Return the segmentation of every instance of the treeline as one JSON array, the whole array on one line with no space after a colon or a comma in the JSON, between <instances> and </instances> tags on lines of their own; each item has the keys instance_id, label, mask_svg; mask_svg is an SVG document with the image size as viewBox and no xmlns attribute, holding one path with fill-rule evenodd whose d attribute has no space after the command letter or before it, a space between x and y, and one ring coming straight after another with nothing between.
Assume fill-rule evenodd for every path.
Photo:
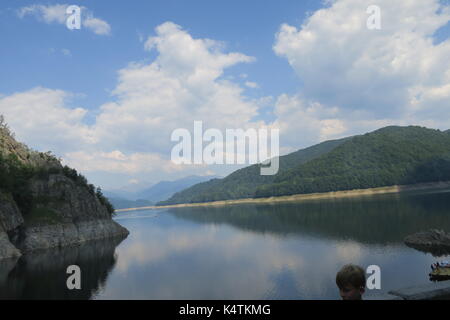
<instances>
[{"instance_id":1,"label":"treeline","mask_svg":"<svg viewBox=\"0 0 450 320\"><path fill-rule=\"evenodd\" d=\"M181 203L203 202L254 197L264 197L311 193L379 187L403 184L412 184L425 182L446 181L450 180L450 140L449 131L443 132L436 130L413 126L407 127L399 127L393 126L380 129L371 133L339 140L326 142L294 153L280 158L280 169L277 175L264 177L259 175L259 166L253 166L236 171L224 179L199 184L178 193L168 200L158 203L159 205Z\"/></svg>"},{"instance_id":2,"label":"treeline","mask_svg":"<svg viewBox=\"0 0 450 320\"><path fill-rule=\"evenodd\" d=\"M79 185L86 187L91 194L96 196L102 205L106 207L110 215L114 215L114 210L115 212L114 206L110 202L107 197L104 196L101 187L96 187L92 184L88 183L88 179L74 169L67 166L63 166L59 173L60 173L66 176Z\"/></svg>"},{"instance_id":3,"label":"treeline","mask_svg":"<svg viewBox=\"0 0 450 320\"><path fill-rule=\"evenodd\" d=\"M30 213L33 199L31 194L28 189L28 182L36 173L35 169L30 166L25 165L19 161L16 155L12 154L5 156L0 151L0 191L11 194L19 207L24 214Z\"/></svg>"}]
</instances>

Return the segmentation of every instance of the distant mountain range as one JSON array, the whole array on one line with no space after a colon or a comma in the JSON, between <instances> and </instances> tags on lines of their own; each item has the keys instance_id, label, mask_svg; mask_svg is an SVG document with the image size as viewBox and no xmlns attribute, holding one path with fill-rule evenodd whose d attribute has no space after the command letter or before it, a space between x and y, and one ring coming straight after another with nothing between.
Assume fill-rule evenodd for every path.
<instances>
[{"instance_id":1,"label":"distant mountain range","mask_svg":"<svg viewBox=\"0 0 450 320\"><path fill-rule=\"evenodd\" d=\"M167 201L161 201L156 205L203 202L221 200L275 196L358 189L450 180L450 130L443 131L414 126L405 127L389 126L366 134L326 142L280 157L280 170L275 176L260 176L259 164L235 171L227 177L197 184L173 195Z\"/></svg>"},{"instance_id":2,"label":"distant mountain range","mask_svg":"<svg viewBox=\"0 0 450 320\"><path fill-rule=\"evenodd\" d=\"M105 191L104 193L116 209L122 209L126 208L150 206L159 201L165 200L169 198L177 192L192 186L193 185L216 178L218 176L197 176L194 175L172 181L162 181L150 187L134 192L128 192L115 190L113 191Z\"/></svg>"}]
</instances>

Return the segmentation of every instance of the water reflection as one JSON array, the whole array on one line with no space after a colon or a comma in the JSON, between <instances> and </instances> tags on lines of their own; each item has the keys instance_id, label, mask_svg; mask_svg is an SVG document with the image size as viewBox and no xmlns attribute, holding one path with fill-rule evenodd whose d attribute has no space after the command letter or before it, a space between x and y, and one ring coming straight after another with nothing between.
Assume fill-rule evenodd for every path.
<instances>
[{"instance_id":1,"label":"water reflection","mask_svg":"<svg viewBox=\"0 0 450 320\"><path fill-rule=\"evenodd\" d=\"M0 299L89 299L96 296L104 286L111 271L116 263L115 248L123 239L115 238L85 243L81 246L45 250L25 255L17 259L0 260ZM78 265L81 270L81 290L67 290L66 281L69 276L65 271L69 265Z\"/></svg>"},{"instance_id":2,"label":"water reflection","mask_svg":"<svg viewBox=\"0 0 450 320\"><path fill-rule=\"evenodd\" d=\"M382 268L382 292L429 282L428 275L431 263L435 261L434 257L405 246L402 239L407 235L427 228L441 228L450 230L450 193L436 193L382 196L271 205L242 205L219 208L207 207L153 210L120 214L116 219L130 231L129 237L116 248L117 243L106 242L24 257L17 261L0 261L0 298L117 299L339 299L335 281L336 272L346 263L355 263L365 267L374 263ZM65 269L69 264L78 264L84 273L81 293L65 289L66 274ZM366 295L376 294L380 291L368 291Z\"/></svg>"},{"instance_id":3,"label":"water reflection","mask_svg":"<svg viewBox=\"0 0 450 320\"><path fill-rule=\"evenodd\" d=\"M431 194L414 193L401 195L397 194L341 199L335 199L271 205L242 205L223 207L202 207L169 209L168 212L179 218L202 223L227 224L243 230L261 233L267 233L277 236L302 235L339 240L352 240L367 244L388 244L403 243L404 236L423 230L434 228L450 230L450 193L439 192Z\"/></svg>"},{"instance_id":4,"label":"water reflection","mask_svg":"<svg viewBox=\"0 0 450 320\"><path fill-rule=\"evenodd\" d=\"M155 211L141 212L123 215L120 222L131 231L130 237L117 249L118 261L105 290L98 298L131 299L339 299L335 283L336 272L345 263L356 263L366 267L374 263L382 268L382 292L406 286L427 283L429 267L434 258L407 247L403 243L403 236L422 228L449 226L448 211L448 194L428 194L423 197L419 195L400 196L396 195L352 199L256 206L244 205L218 208L206 207L174 209ZM371 296L379 291L366 293ZM404 265L411 266L405 270Z\"/></svg>"}]
</instances>

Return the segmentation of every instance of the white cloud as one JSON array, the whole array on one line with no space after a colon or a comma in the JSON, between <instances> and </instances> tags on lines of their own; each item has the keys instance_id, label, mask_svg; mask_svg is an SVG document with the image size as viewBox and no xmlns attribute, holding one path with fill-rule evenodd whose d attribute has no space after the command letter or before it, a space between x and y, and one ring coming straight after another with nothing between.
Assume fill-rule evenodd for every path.
<instances>
[{"instance_id":1,"label":"white cloud","mask_svg":"<svg viewBox=\"0 0 450 320\"><path fill-rule=\"evenodd\" d=\"M248 87L254 89L259 88L259 85L257 83L249 81L246 81L245 84Z\"/></svg>"},{"instance_id":2,"label":"white cloud","mask_svg":"<svg viewBox=\"0 0 450 320\"><path fill-rule=\"evenodd\" d=\"M39 20L49 24L54 23L66 24L66 10L69 5L61 4L57 4L49 6L41 5L34 5L23 7L18 10L18 16L23 19L25 16L30 15L35 16Z\"/></svg>"},{"instance_id":3,"label":"white cloud","mask_svg":"<svg viewBox=\"0 0 450 320\"><path fill-rule=\"evenodd\" d=\"M96 134L99 139L110 143L121 150L145 152L151 150L169 155L173 144L170 140L171 132L178 128L185 128L192 131L194 120L202 120L205 128L244 128L263 124L250 122L257 113L258 107L257 102L247 99L242 94L243 88L235 83L221 79L225 69L235 64L254 61L252 58L239 53L224 53L221 44L212 40L194 38L175 24L168 22L156 27L156 36L148 38L145 45L148 50L155 49L158 53L156 60L150 64L134 63L119 71L119 82L114 92L118 101L103 105L101 114L97 117Z\"/></svg>"},{"instance_id":4,"label":"white cloud","mask_svg":"<svg viewBox=\"0 0 450 320\"><path fill-rule=\"evenodd\" d=\"M166 22L156 28L157 35L148 39L145 44L147 50L157 49L160 54L157 60L154 64L170 75L173 75L186 81L192 86L215 80L222 75L224 69L241 62L251 62L255 59L240 53L233 53L223 54L222 51L224 45L220 42L208 39L193 39L186 31L182 30L180 26L170 22Z\"/></svg>"},{"instance_id":5,"label":"white cloud","mask_svg":"<svg viewBox=\"0 0 450 320\"><path fill-rule=\"evenodd\" d=\"M70 166L74 167L84 172L90 172L94 171L101 172L134 174L139 173L147 173L163 171L169 173L182 170L182 167L176 165L169 160L161 158L161 155L153 153L134 153L127 156L117 149L111 152L85 152L87 151L69 152L64 155L64 161Z\"/></svg>"},{"instance_id":6,"label":"white cloud","mask_svg":"<svg viewBox=\"0 0 450 320\"><path fill-rule=\"evenodd\" d=\"M343 120L338 119L340 111L338 107L328 107L316 102L307 102L299 96L291 96L284 94L277 98L274 112L276 117L275 126L279 127L283 145L294 146L308 146L319 141L340 137L346 130L346 126Z\"/></svg>"},{"instance_id":7,"label":"white cloud","mask_svg":"<svg viewBox=\"0 0 450 320\"><path fill-rule=\"evenodd\" d=\"M226 53L222 43L207 39L195 39L180 27L169 22L156 27L156 35L146 40L146 49L158 51L157 57L151 64L133 63L118 72L118 82L112 101L99 107L95 122L89 126L84 124L85 109L68 107L70 94L62 91L39 88L5 97L0 100L0 110L17 133L19 139L37 149L50 149L64 158L66 163L84 172L108 172L112 174L127 173L132 179L139 175L142 179L150 181L163 173L180 177L188 173L200 173L210 169L205 166L176 166L170 161L171 149L176 143L170 141L172 131L178 128L185 128L192 132L194 120L203 120L204 130L211 128L225 129L234 128L262 127L265 123L251 121L258 114L259 102L248 99L243 95L244 89L237 84L222 78L225 69L239 63L250 63L255 59L240 53Z\"/></svg>"},{"instance_id":8,"label":"white cloud","mask_svg":"<svg viewBox=\"0 0 450 320\"><path fill-rule=\"evenodd\" d=\"M94 16L90 13L89 13L86 18L82 19L82 25L87 28L94 32L95 34L102 35L109 35L111 31L111 28L109 24L105 21L101 19L93 17Z\"/></svg>"},{"instance_id":9,"label":"white cloud","mask_svg":"<svg viewBox=\"0 0 450 320\"><path fill-rule=\"evenodd\" d=\"M15 133L18 139L39 150L51 150L60 154L73 149L80 145L90 145L96 142L92 132L88 126L83 124L83 120L88 110L81 108L71 108L66 105L71 97L71 95L61 90L54 90L38 87L27 91L5 96L0 98L0 113L4 115L6 120Z\"/></svg>"},{"instance_id":10,"label":"white cloud","mask_svg":"<svg viewBox=\"0 0 450 320\"><path fill-rule=\"evenodd\" d=\"M45 5L37 4L21 8L16 12L20 18L30 15L35 17L40 21L50 24L53 23L66 24L67 17L66 10L69 6L68 4ZM91 11L85 7L81 6L81 20L82 26L99 35L109 35L111 31L110 25L105 21L95 17Z\"/></svg>"},{"instance_id":11,"label":"white cloud","mask_svg":"<svg viewBox=\"0 0 450 320\"><path fill-rule=\"evenodd\" d=\"M326 106L338 106L340 111L335 115L333 128L337 120L347 122L346 126L353 127L363 123L393 122L395 123L426 124L436 127L448 127L450 94L450 59L450 41L446 40L437 45L433 43L433 34L450 20L450 10L448 6L441 7L438 0L421 0L399 1L380 0L376 4L381 8L382 30L367 30L366 21L369 16L366 12L367 7L373 3L368 0L338 0L330 3L330 7L319 10L310 16L300 28L283 24L277 34L274 49L277 54L287 59L304 84L302 99ZM323 132L323 126L317 132ZM300 111L299 116L305 116Z\"/></svg>"}]
</instances>

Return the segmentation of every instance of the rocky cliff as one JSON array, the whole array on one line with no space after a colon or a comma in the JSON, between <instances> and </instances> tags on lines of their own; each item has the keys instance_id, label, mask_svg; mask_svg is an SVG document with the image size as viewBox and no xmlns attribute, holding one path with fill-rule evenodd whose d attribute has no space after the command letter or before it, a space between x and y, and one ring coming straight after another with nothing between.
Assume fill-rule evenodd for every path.
<instances>
[{"instance_id":1,"label":"rocky cliff","mask_svg":"<svg viewBox=\"0 0 450 320\"><path fill-rule=\"evenodd\" d=\"M101 190L88 183L86 179L73 169L63 166L60 161L49 153L42 153L31 150L23 144L17 142L6 126L0 122L0 259L17 256L34 250L75 245L91 240L113 237L124 237L128 235L128 231L112 219L113 209L106 198L102 195Z\"/></svg>"},{"instance_id":2,"label":"rocky cliff","mask_svg":"<svg viewBox=\"0 0 450 320\"><path fill-rule=\"evenodd\" d=\"M16 205L11 196L0 192L0 258L19 256L21 255L20 251L9 241L8 233L6 232L15 230L24 222L19 210Z\"/></svg>"}]
</instances>

